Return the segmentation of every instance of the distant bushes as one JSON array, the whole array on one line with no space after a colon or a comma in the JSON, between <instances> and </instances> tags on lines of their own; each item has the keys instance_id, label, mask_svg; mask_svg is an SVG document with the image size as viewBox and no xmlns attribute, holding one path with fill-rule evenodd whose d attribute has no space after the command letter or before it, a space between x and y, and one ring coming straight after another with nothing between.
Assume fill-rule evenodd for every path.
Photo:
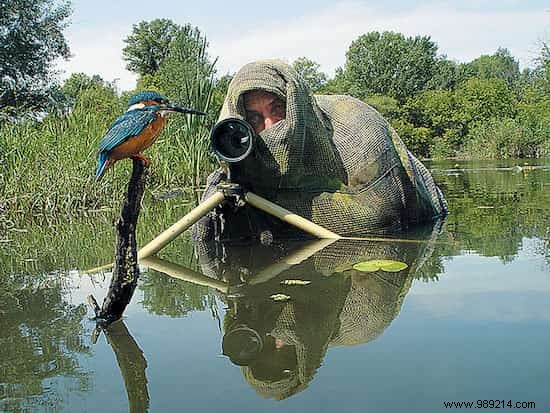
<instances>
[{"instance_id":1,"label":"distant bushes","mask_svg":"<svg viewBox=\"0 0 550 413\"><path fill-rule=\"evenodd\" d=\"M479 124L472 129L466 137L466 141L460 153L462 157L482 159L481 158L491 159L508 158L523 158L540 157L550 155L544 145L544 137L540 134L536 133L516 119L497 119L493 118Z\"/></svg>"},{"instance_id":2,"label":"distant bushes","mask_svg":"<svg viewBox=\"0 0 550 413\"><path fill-rule=\"evenodd\" d=\"M381 112L398 132L413 153L423 157L440 158L454 157L480 159L538 157L549 156L550 124L550 99L540 91L531 86L525 87L518 97L502 79L485 79L471 78L459 84L455 90L427 90L407 100L402 104L390 97L377 95L367 98L365 101Z\"/></svg>"}]
</instances>

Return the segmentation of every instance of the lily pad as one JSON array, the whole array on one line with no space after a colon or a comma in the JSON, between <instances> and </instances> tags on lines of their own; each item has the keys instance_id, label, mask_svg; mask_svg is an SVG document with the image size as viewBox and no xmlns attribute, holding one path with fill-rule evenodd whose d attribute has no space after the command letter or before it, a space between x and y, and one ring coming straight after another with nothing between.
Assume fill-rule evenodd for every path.
<instances>
[{"instance_id":1,"label":"lily pad","mask_svg":"<svg viewBox=\"0 0 550 413\"><path fill-rule=\"evenodd\" d=\"M357 263L352 267L356 270L366 272L374 272L380 270L388 272L398 272L407 268L408 266L406 263L398 261L379 259L375 259Z\"/></svg>"},{"instance_id":2,"label":"lily pad","mask_svg":"<svg viewBox=\"0 0 550 413\"><path fill-rule=\"evenodd\" d=\"M270 296L271 299L275 301L281 302L284 301L288 301L291 297L285 294L279 293L278 294L274 294Z\"/></svg>"}]
</instances>

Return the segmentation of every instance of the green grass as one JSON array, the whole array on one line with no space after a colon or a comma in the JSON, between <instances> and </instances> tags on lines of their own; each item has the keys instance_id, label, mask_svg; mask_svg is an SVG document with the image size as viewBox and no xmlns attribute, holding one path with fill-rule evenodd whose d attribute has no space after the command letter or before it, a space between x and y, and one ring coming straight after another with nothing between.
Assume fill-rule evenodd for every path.
<instances>
[{"instance_id":1,"label":"green grass","mask_svg":"<svg viewBox=\"0 0 550 413\"><path fill-rule=\"evenodd\" d=\"M122 195L130 174L131 162L127 160L119 161L105 176L101 182L95 183L96 153L98 144L111 122L124 111L123 106L114 102L106 102L101 99L88 99L95 103L91 105L77 104L69 115L51 115L40 121L28 121L17 123L3 123L0 127L0 229L5 229L31 219L80 217L99 210L118 209ZM198 121L187 115L173 114L159 140L144 154L151 159L150 175L146 197L175 189L196 188L216 165L209 148L208 131L212 117Z\"/></svg>"}]
</instances>

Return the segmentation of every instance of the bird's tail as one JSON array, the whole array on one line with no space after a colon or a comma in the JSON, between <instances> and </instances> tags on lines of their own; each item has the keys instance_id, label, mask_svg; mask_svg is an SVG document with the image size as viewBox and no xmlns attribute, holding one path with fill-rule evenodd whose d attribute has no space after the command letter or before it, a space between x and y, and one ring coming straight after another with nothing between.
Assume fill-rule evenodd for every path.
<instances>
[{"instance_id":1,"label":"bird's tail","mask_svg":"<svg viewBox=\"0 0 550 413\"><path fill-rule=\"evenodd\" d=\"M108 168L110 164L109 159L109 153L103 151L99 153L98 158L98 166L96 172L95 178L96 182L100 180Z\"/></svg>"}]
</instances>

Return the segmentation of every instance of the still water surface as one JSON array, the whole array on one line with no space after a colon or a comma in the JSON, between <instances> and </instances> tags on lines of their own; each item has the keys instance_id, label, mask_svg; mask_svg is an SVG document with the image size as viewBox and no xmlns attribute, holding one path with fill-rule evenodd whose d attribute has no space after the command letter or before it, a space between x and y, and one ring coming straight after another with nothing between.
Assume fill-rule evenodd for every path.
<instances>
[{"instance_id":1,"label":"still water surface","mask_svg":"<svg viewBox=\"0 0 550 413\"><path fill-rule=\"evenodd\" d=\"M94 320L85 304L88 293L103 299L111 274L85 274L82 270L111 261L113 242L110 223L97 221L47 228L14 229L10 246L0 250L0 267L3 279L0 289L0 411L56 411L77 412L167 411L404 412L445 412L444 402L490 400L536 403L527 411L550 411L550 227L550 161L529 161L543 168L510 168L518 163L433 163L429 165L449 202L451 213L442 227L426 228L402 236L418 242L351 241L292 243L253 247L239 246L194 246L184 238L144 265L140 284L123 320L93 342ZM371 259L390 259L407 263L408 268L398 272L358 272L352 264ZM145 240L183 214L183 207L156 227L144 230ZM276 302L269 297L276 292L291 296L289 301ZM310 280L308 285L281 285L281 280Z\"/></svg>"}]
</instances>

